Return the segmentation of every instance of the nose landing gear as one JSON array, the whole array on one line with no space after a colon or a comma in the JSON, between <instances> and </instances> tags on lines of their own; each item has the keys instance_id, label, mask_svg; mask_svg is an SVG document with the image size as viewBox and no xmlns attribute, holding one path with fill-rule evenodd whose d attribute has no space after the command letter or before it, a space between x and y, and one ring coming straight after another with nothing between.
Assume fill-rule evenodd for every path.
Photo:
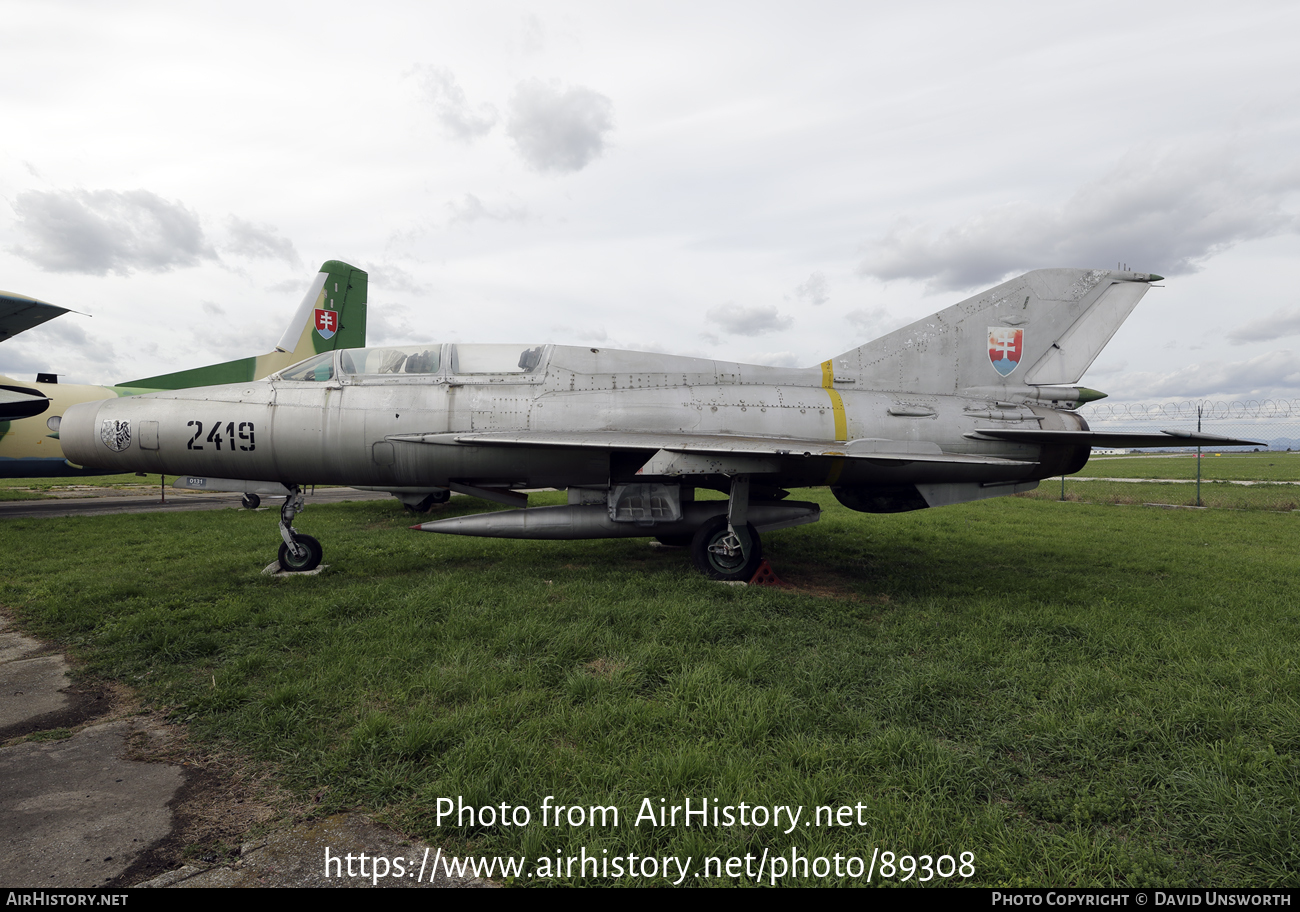
<instances>
[{"instance_id":1,"label":"nose landing gear","mask_svg":"<svg viewBox=\"0 0 1300 912\"><path fill-rule=\"evenodd\" d=\"M281 509L280 532L284 542L279 549L279 562L282 570L289 572L307 572L319 566L323 556L323 548L317 540L309 535L298 533L292 526L293 518L305 508L305 499L300 487L294 484Z\"/></svg>"}]
</instances>

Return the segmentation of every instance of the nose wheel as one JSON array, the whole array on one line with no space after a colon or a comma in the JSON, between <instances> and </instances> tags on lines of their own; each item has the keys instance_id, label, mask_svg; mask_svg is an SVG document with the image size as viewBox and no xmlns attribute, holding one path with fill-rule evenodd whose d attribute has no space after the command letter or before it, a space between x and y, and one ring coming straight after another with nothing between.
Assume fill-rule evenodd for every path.
<instances>
[{"instance_id":1,"label":"nose wheel","mask_svg":"<svg viewBox=\"0 0 1300 912\"><path fill-rule=\"evenodd\" d=\"M281 544L279 548L279 560L282 570L288 572L305 572L316 568L321 562L323 555L323 549L320 543L314 537L303 534L297 534L295 538L297 553L287 544Z\"/></svg>"},{"instance_id":2,"label":"nose wheel","mask_svg":"<svg viewBox=\"0 0 1300 912\"><path fill-rule=\"evenodd\" d=\"M294 484L281 509L280 531L284 542L280 545L278 559L282 570L288 572L306 572L314 569L320 565L323 555L323 548L315 538L305 534L298 533L292 526L293 518L305 508L305 498L300 488Z\"/></svg>"}]
</instances>

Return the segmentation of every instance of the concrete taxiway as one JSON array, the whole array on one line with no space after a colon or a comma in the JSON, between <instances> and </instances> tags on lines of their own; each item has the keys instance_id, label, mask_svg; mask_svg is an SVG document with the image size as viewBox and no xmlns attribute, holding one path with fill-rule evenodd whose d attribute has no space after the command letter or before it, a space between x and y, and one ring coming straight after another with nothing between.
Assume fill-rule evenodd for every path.
<instances>
[{"instance_id":1,"label":"concrete taxiway","mask_svg":"<svg viewBox=\"0 0 1300 912\"><path fill-rule=\"evenodd\" d=\"M92 489L94 494L66 496L62 494L47 499L8 501L0 502L0 518L39 517L57 517L149 512L170 512L240 508L242 494L195 492L168 488L164 498L158 493L142 494L133 488L124 493L119 489ZM390 499L391 495L384 492L363 491L347 488L321 488L308 496L308 505L334 502ZM284 498L266 498L262 502L262 508L277 508Z\"/></svg>"}]
</instances>

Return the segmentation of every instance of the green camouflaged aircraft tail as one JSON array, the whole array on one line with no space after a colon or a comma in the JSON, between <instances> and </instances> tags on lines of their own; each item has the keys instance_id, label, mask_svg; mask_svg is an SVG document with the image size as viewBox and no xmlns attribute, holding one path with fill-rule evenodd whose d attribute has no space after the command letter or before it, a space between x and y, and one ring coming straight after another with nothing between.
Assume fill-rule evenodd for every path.
<instances>
[{"instance_id":1,"label":"green camouflaged aircraft tail","mask_svg":"<svg viewBox=\"0 0 1300 912\"><path fill-rule=\"evenodd\" d=\"M365 347L368 273L340 261L332 260L323 264L275 350L267 354L120 383L116 386L120 394L138 391L180 389L260 379L318 353L336 349Z\"/></svg>"}]
</instances>

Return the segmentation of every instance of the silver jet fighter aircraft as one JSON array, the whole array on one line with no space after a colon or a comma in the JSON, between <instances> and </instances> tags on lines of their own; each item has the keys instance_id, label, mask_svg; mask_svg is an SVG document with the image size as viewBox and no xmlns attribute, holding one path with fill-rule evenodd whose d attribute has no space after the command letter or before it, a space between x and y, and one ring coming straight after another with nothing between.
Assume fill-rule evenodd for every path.
<instances>
[{"instance_id":1,"label":"silver jet fighter aircraft","mask_svg":"<svg viewBox=\"0 0 1300 912\"><path fill-rule=\"evenodd\" d=\"M339 484L397 491L470 494L524 508L436 521L414 527L433 532L511 538L564 539L645 536L691 547L695 566L715 579L749 580L761 561L761 533L818 520L817 504L785 500L789 488L828 485L842 504L864 512L901 512L1029 491L1042 479L1082 469L1093 445L1250 444L1209 435L1094 433L1072 409L1103 394L1075 385L1158 275L1100 270L1050 269L1031 272L809 369L785 369L675 356L559 345L439 344L326 352L258 381L86 403L67 410L61 435L68 458L87 466L178 475L230 490L283 494L280 560L284 569L309 570L321 561L321 545L292 527L307 484ZM569 505L530 508L519 488L567 488ZM699 487L727 492L728 500L696 501Z\"/></svg>"}]
</instances>

